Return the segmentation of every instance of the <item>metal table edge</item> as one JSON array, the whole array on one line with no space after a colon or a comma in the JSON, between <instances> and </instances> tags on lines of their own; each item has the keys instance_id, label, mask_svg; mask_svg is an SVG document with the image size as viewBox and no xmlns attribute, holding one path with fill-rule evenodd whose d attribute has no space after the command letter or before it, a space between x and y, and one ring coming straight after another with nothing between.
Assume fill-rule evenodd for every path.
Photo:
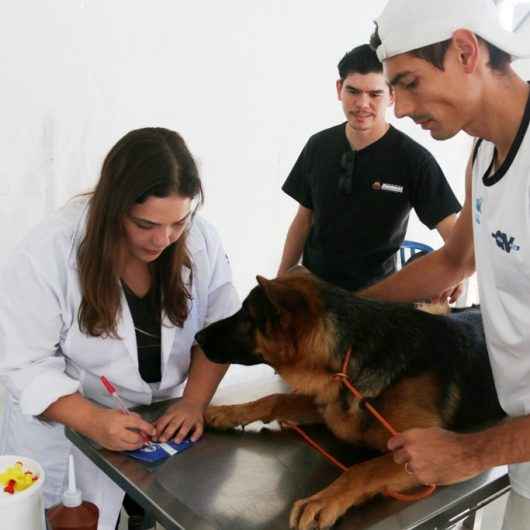
<instances>
[{"instance_id":1,"label":"metal table edge","mask_svg":"<svg viewBox=\"0 0 530 530\"><path fill-rule=\"evenodd\" d=\"M183 511L187 511L198 523L191 528L186 528L168 517L170 516L157 505L145 503L143 493L126 479L126 478L118 469L108 462L98 454L98 449L87 441L84 437L75 431L66 427L65 430L66 437L80 450L100 469L106 473L108 477L112 480L146 510L151 514L157 522L164 526L165 530L219 530L218 528L199 515L180 503ZM174 502L179 502L177 498Z\"/></svg>"}]
</instances>

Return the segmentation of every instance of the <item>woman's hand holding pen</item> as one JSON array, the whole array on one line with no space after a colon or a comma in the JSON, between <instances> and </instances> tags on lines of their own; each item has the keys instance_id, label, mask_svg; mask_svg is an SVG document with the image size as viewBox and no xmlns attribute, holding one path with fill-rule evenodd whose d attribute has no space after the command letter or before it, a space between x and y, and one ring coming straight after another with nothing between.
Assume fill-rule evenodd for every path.
<instances>
[{"instance_id":1,"label":"woman's hand holding pen","mask_svg":"<svg viewBox=\"0 0 530 530\"><path fill-rule=\"evenodd\" d=\"M145 445L145 440L156 433L154 426L136 414L128 411L124 412L99 405L87 399L78 392L60 397L45 410L42 416L48 421L60 422L93 440L106 449L115 450L135 450Z\"/></svg>"},{"instance_id":2,"label":"woman's hand holding pen","mask_svg":"<svg viewBox=\"0 0 530 530\"><path fill-rule=\"evenodd\" d=\"M126 414L119 410L98 407L91 416L86 429L86 434L104 448L115 451L130 450L135 450L141 448L145 443L146 436L150 438L156 434L156 430L152 424L144 420L137 413L132 413Z\"/></svg>"},{"instance_id":3,"label":"woman's hand holding pen","mask_svg":"<svg viewBox=\"0 0 530 530\"><path fill-rule=\"evenodd\" d=\"M173 439L178 443L185 439L190 434L191 441L196 441L202 436L204 428L204 412L207 405L184 397L168 408L165 414L156 420L155 424L156 432L155 439L164 442Z\"/></svg>"}]
</instances>

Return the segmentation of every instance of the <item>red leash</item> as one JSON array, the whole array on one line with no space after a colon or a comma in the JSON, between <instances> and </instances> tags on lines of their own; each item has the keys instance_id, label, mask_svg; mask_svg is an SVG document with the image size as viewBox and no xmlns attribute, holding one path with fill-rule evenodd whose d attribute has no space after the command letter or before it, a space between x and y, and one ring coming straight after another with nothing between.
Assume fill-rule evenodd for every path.
<instances>
[{"instance_id":1,"label":"red leash","mask_svg":"<svg viewBox=\"0 0 530 530\"><path fill-rule=\"evenodd\" d=\"M364 397L352 384L347 374L347 370L351 355L351 347L346 353L341 371L333 376L336 379L340 380L351 392L356 398L363 402L367 410L389 431L392 436L399 434L392 426ZM344 472L349 468L343 464L326 451L316 442L305 433L299 426L292 422L288 421L281 422L282 427L293 429L312 447L318 451L329 461ZM401 501L413 501L425 498L431 495L436 490L436 485L428 485L420 492L413 494L405 494L385 490L385 495Z\"/></svg>"}]
</instances>

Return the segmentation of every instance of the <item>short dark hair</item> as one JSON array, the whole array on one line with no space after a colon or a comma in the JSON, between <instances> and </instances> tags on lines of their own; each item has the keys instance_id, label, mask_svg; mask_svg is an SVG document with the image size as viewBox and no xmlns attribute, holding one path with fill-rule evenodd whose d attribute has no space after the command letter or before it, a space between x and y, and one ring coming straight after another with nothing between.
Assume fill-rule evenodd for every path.
<instances>
[{"instance_id":1,"label":"short dark hair","mask_svg":"<svg viewBox=\"0 0 530 530\"><path fill-rule=\"evenodd\" d=\"M350 74L356 73L364 75L371 73L383 73L383 68L375 52L369 44L364 44L354 48L345 54L338 64L338 68L340 79L343 80Z\"/></svg>"},{"instance_id":2,"label":"short dark hair","mask_svg":"<svg viewBox=\"0 0 530 530\"><path fill-rule=\"evenodd\" d=\"M427 61L440 70L444 70L444 60L451 41L450 39L407 52L413 55ZM506 67L511 63L512 59L509 54L488 42L477 35L478 40L486 45L489 53L489 59L488 66L493 70L501 72L505 71ZM376 28L370 39L370 46L374 51L380 46L382 42L378 33L378 29L376 24Z\"/></svg>"}]
</instances>

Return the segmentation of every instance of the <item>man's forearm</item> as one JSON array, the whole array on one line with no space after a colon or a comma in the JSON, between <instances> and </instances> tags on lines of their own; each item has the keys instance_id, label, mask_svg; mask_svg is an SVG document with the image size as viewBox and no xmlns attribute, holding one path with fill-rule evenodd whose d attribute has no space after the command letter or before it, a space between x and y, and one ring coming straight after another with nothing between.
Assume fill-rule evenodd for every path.
<instances>
[{"instance_id":1,"label":"man's forearm","mask_svg":"<svg viewBox=\"0 0 530 530\"><path fill-rule=\"evenodd\" d=\"M42 414L43 419L61 423L86 436L90 436L92 432L92 423L100 407L99 407L88 400L79 393L74 393L60 398L48 406L48 407Z\"/></svg>"},{"instance_id":2,"label":"man's forearm","mask_svg":"<svg viewBox=\"0 0 530 530\"><path fill-rule=\"evenodd\" d=\"M216 390L219 383L224 376L229 366L228 364L219 364L209 361L199 346L194 346L192 352L192 359L186 386L183 393L183 397L200 405L205 407L207 406Z\"/></svg>"},{"instance_id":3,"label":"man's forearm","mask_svg":"<svg viewBox=\"0 0 530 530\"><path fill-rule=\"evenodd\" d=\"M437 230L444 242L447 242L455 225L458 218L458 214L451 214L445 218L436 225Z\"/></svg>"},{"instance_id":4,"label":"man's forearm","mask_svg":"<svg viewBox=\"0 0 530 530\"><path fill-rule=\"evenodd\" d=\"M429 254L416 261L411 263L399 271L384 280L356 293L356 295L367 298L398 302L413 302L418 300L431 299L448 287L459 283L466 277L467 271L452 265L445 257L442 249Z\"/></svg>"},{"instance_id":5,"label":"man's forearm","mask_svg":"<svg viewBox=\"0 0 530 530\"><path fill-rule=\"evenodd\" d=\"M300 236L291 226L287 236L282 255L281 261L277 275L281 275L288 271L292 267L298 264L301 258L305 241Z\"/></svg>"},{"instance_id":6,"label":"man's forearm","mask_svg":"<svg viewBox=\"0 0 530 530\"><path fill-rule=\"evenodd\" d=\"M469 448L470 456L475 459L479 468L478 471L483 471L495 466L530 461L530 415L517 418L511 418L483 431L463 435L462 443Z\"/></svg>"},{"instance_id":7,"label":"man's forearm","mask_svg":"<svg viewBox=\"0 0 530 530\"><path fill-rule=\"evenodd\" d=\"M308 215L302 216L298 214L293 221L288 231L284 247L280 264L277 275L281 275L288 271L292 267L298 264L302 255L304 246L308 236L311 226L311 219Z\"/></svg>"}]
</instances>

